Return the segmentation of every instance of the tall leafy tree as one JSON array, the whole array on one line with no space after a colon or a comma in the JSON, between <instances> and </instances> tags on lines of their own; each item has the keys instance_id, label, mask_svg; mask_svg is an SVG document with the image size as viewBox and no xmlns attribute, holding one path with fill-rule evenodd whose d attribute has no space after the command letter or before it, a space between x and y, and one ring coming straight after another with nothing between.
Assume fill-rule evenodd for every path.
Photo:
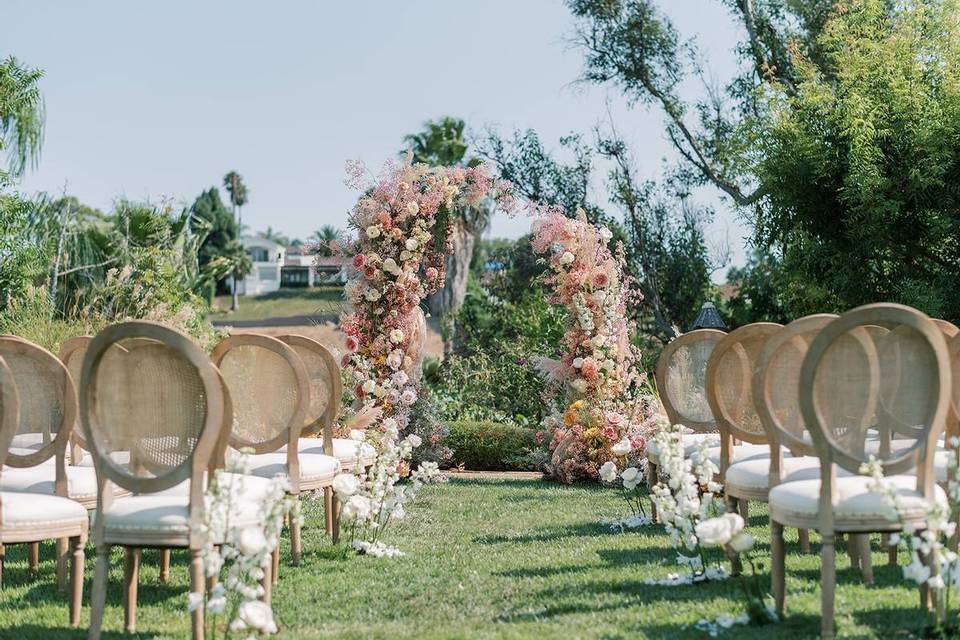
<instances>
[{"instance_id":1,"label":"tall leafy tree","mask_svg":"<svg viewBox=\"0 0 960 640\"><path fill-rule=\"evenodd\" d=\"M235 171L231 171L224 176L224 186L228 192L237 224L237 228L241 233L243 229L242 216L242 207L248 202L248 193L247 188L240 175ZM239 307L238 284L241 274L235 269L233 273L231 310L235 312Z\"/></svg>"},{"instance_id":2,"label":"tall leafy tree","mask_svg":"<svg viewBox=\"0 0 960 640\"><path fill-rule=\"evenodd\" d=\"M320 229L314 232L309 238L310 242L316 245L316 251L319 256L329 256L333 255L333 250L331 243L335 241L340 233L339 230L331 225L323 225Z\"/></svg>"},{"instance_id":3,"label":"tall leafy tree","mask_svg":"<svg viewBox=\"0 0 960 640\"><path fill-rule=\"evenodd\" d=\"M251 267L250 260L240 241L237 221L232 213L222 201L219 190L214 186L199 195L189 209L191 229L196 233L203 233L205 237L199 248L198 257L199 265L210 278L204 285L204 293L209 300L221 287L227 276L236 273L242 276L248 273Z\"/></svg>"},{"instance_id":4,"label":"tall leafy tree","mask_svg":"<svg viewBox=\"0 0 960 640\"><path fill-rule=\"evenodd\" d=\"M452 351L455 325L451 320L465 299L470 265L477 241L488 228L493 211L491 204L485 203L458 211L451 221L452 226L453 250L446 258L446 281L444 287L428 298L427 302L432 315L440 317L444 324L444 338L445 351ZM438 120L425 122L423 131L404 137L414 161L437 166L451 166L468 163L466 158L468 147L464 137L465 121L449 117L444 117Z\"/></svg>"},{"instance_id":5,"label":"tall leafy tree","mask_svg":"<svg viewBox=\"0 0 960 640\"><path fill-rule=\"evenodd\" d=\"M42 142L44 117L42 100L38 86L43 71L22 65L17 59L11 56L0 61L0 151L7 155L7 167L0 167L0 187L5 182L20 176L27 167L38 159Z\"/></svg>"}]
</instances>

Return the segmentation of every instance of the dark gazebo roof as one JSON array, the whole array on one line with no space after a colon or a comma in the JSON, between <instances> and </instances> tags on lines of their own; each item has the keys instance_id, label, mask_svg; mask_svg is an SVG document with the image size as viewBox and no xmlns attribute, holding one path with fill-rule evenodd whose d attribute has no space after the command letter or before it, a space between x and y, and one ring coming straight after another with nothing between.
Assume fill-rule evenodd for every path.
<instances>
[{"instance_id":1,"label":"dark gazebo roof","mask_svg":"<svg viewBox=\"0 0 960 640\"><path fill-rule=\"evenodd\" d=\"M705 302L693 324L691 330L706 328L715 329L726 330L727 327L714 304L710 302Z\"/></svg>"}]
</instances>

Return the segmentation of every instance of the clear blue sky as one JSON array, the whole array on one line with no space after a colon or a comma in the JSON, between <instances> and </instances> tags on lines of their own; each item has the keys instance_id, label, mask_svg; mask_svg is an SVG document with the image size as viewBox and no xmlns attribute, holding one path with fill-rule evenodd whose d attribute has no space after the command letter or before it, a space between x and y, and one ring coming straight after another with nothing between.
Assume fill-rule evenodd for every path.
<instances>
[{"instance_id":1,"label":"clear blue sky","mask_svg":"<svg viewBox=\"0 0 960 640\"><path fill-rule=\"evenodd\" d=\"M644 178L658 176L663 157L672 157L659 111L628 107L616 91L573 85L582 64L580 53L565 44L573 23L562 0L267 2L261 0L133 2L126 1L60 2L6 1L0 57L11 54L46 71L41 85L47 110L46 138L39 167L27 175L20 185L24 191L67 191L93 206L108 209L115 198L169 200L185 205L233 168L243 175L251 194L243 219L254 231L269 227L302 238L326 223L342 227L356 195L342 184L344 160L358 157L374 168L398 151L404 134L417 131L424 120L450 114L465 119L475 132L491 126L506 134L515 128L535 128L550 146L571 130L588 133L605 115L608 98L619 130L628 138ZM661 0L685 35L697 34L712 75L722 82L733 73L736 29L718 0ZM711 242L731 244L734 263L742 263L745 228L715 194L706 192L701 199L718 207L718 217L708 231ZM514 237L528 229L529 220L500 217L494 223L491 235ZM598 182L595 196L605 203L602 183Z\"/></svg>"}]
</instances>

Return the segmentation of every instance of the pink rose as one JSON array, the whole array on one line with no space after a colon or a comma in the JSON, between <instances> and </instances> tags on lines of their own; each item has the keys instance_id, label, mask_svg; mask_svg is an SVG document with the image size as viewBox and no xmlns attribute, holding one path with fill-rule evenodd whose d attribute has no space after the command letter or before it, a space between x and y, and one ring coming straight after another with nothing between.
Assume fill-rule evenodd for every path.
<instances>
[{"instance_id":1,"label":"pink rose","mask_svg":"<svg viewBox=\"0 0 960 640\"><path fill-rule=\"evenodd\" d=\"M367 265L364 270L364 274L367 279L373 279L377 272L376 268L371 265Z\"/></svg>"},{"instance_id":2,"label":"pink rose","mask_svg":"<svg viewBox=\"0 0 960 640\"><path fill-rule=\"evenodd\" d=\"M583 378L590 382L595 382L598 377L598 369L596 361L589 357L584 359L581 368L581 374Z\"/></svg>"},{"instance_id":3,"label":"pink rose","mask_svg":"<svg viewBox=\"0 0 960 640\"><path fill-rule=\"evenodd\" d=\"M426 270L426 278L429 280L435 280L439 274L438 270L434 267L428 267Z\"/></svg>"},{"instance_id":4,"label":"pink rose","mask_svg":"<svg viewBox=\"0 0 960 640\"><path fill-rule=\"evenodd\" d=\"M349 366L351 361L351 357L350 354L344 354L341 359L341 367L345 367Z\"/></svg>"},{"instance_id":5,"label":"pink rose","mask_svg":"<svg viewBox=\"0 0 960 640\"><path fill-rule=\"evenodd\" d=\"M354 336L349 336L346 340L346 346L348 350L352 352L356 352L359 346L358 340Z\"/></svg>"},{"instance_id":6,"label":"pink rose","mask_svg":"<svg viewBox=\"0 0 960 640\"><path fill-rule=\"evenodd\" d=\"M359 269L363 268L366 262L366 259L363 253L357 253L353 258L352 263L354 268Z\"/></svg>"},{"instance_id":7,"label":"pink rose","mask_svg":"<svg viewBox=\"0 0 960 640\"><path fill-rule=\"evenodd\" d=\"M595 287L600 288L605 288L609 283L609 276L604 271L599 271L594 274L593 279L593 283Z\"/></svg>"}]
</instances>

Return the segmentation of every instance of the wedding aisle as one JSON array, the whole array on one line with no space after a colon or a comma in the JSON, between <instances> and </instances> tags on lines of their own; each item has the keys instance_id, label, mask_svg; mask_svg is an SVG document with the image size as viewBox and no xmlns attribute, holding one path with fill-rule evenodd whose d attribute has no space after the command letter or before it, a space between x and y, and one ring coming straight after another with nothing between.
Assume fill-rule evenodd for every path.
<instances>
[{"instance_id":1,"label":"wedding aisle","mask_svg":"<svg viewBox=\"0 0 960 640\"><path fill-rule=\"evenodd\" d=\"M274 603L282 638L398 639L497 638L707 638L709 634L693 627L698 620L743 611L736 581L676 587L652 586L644 581L664 577L677 569L661 525L626 533L613 533L598 521L604 516L622 515L624 506L616 492L589 485L568 487L554 482L529 480L497 481L456 479L447 484L424 487L410 516L388 534L389 541L408 554L401 558L356 557L322 539L322 509L318 501L309 502L302 568L290 569L287 540L280 547L284 554ZM900 570L887 568L884 554L874 553L877 586L864 587L843 556L839 561L838 610L846 637L886 638L890 628L910 629L917 623L915 590L901 580ZM18 640L71 638L75 632L63 630L59 614L62 603L53 581L30 578L22 546L10 550L0 598L0 639L15 627ZM788 532L789 616L776 627L736 627L719 635L733 639L814 637L819 629L819 558L798 553L795 532ZM161 639L186 637L190 620L184 613L188 559L175 551L171 582L158 584L156 551L143 552L139 638ZM765 556L769 532L761 505L752 505L751 530ZM110 601L120 602L121 553L113 553ZM40 571L51 576L54 570L52 544L42 547ZM122 609L107 607L107 628L120 629ZM88 555L87 595L93 567Z\"/></svg>"}]
</instances>

